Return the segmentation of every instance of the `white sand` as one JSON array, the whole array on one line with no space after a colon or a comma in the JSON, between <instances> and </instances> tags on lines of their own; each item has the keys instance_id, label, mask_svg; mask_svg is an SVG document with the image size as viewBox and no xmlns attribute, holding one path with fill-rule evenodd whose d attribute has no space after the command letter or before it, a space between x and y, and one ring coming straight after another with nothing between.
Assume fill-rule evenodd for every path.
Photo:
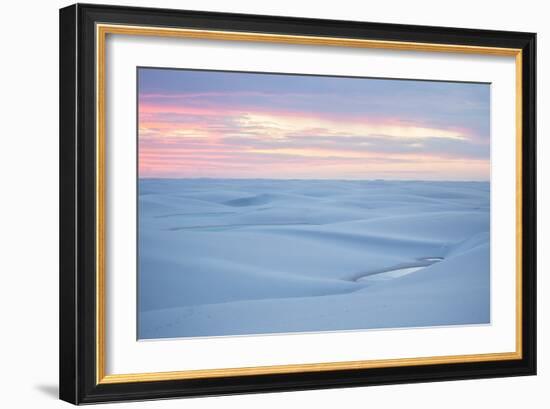
<instances>
[{"instance_id":1,"label":"white sand","mask_svg":"<svg viewBox=\"0 0 550 409\"><path fill-rule=\"evenodd\" d=\"M490 316L489 267L489 183L470 182L301 181L283 180L140 180L139 338L226 335L487 323Z\"/></svg>"}]
</instances>

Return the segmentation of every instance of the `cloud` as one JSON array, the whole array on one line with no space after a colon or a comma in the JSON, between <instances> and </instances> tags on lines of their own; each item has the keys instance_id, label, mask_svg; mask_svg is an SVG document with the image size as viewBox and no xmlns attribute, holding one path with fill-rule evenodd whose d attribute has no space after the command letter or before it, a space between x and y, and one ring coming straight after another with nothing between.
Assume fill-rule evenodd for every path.
<instances>
[{"instance_id":1,"label":"cloud","mask_svg":"<svg viewBox=\"0 0 550 409\"><path fill-rule=\"evenodd\" d=\"M148 79L140 74L139 115L139 146L140 176L191 177L203 176L220 177L328 177L371 178L378 175L394 178L415 176L424 179L487 179L489 174L489 113L488 86L484 84L429 83L425 81L355 80L352 88L346 78L307 77L304 84L291 76L264 76L257 74L200 73L201 81L197 81L197 72L179 71L175 74L170 72L171 83L153 76Z\"/></svg>"}]
</instances>

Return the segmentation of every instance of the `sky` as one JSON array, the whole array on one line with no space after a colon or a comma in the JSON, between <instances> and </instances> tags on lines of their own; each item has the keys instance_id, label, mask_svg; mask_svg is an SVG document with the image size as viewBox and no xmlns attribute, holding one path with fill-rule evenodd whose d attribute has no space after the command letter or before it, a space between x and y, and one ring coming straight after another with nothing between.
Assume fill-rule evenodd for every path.
<instances>
[{"instance_id":1,"label":"sky","mask_svg":"<svg viewBox=\"0 0 550 409\"><path fill-rule=\"evenodd\" d=\"M236 178L440 180L490 180L490 84L277 74L138 68L138 108L139 178Z\"/></svg>"}]
</instances>

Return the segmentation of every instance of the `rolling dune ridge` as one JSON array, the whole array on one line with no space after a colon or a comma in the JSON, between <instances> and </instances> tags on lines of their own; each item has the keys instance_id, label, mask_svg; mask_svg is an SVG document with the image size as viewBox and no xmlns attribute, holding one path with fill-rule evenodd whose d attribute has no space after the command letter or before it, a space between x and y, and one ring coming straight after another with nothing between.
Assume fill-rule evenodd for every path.
<instances>
[{"instance_id":1,"label":"rolling dune ridge","mask_svg":"<svg viewBox=\"0 0 550 409\"><path fill-rule=\"evenodd\" d=\"M140 339L175 337L212 336L472 324L490 323L490 195L488 182L345 181L339 180L140 179L139 186L139 266L138 326Z\"/></svg>"}]
</instances>

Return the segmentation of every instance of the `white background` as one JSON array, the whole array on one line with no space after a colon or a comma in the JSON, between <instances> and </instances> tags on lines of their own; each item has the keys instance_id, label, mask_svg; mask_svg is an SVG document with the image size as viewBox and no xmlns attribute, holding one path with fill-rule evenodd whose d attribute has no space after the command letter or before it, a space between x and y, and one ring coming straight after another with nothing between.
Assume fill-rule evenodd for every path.
<instances>
[{"instance_id":1,"label":"white background","mask_svg":"<svg viewBox=\"0 0 550 409\"><path fill-rule=\"evenodd\" d=\"M58 8L69 3L61 1L23 1L4 4L1 29L2 57L0 81L2 115L0 161L2 194L0 217L2 284L0 288L1 360L0 381L2 386L1 405L10 408L43 408L69 406L57 400L58 322L58 107ZM355 20L531 31L539 32L538 63L539 209L550 206L550 186L545 177L549 170L550 144L544 136L548 130L546 119L550 112L547 94L541 92L546 86L550 47L546 42L550 35L544 2L528 1L506 3L502 1L468 1L454 2L422 1L363 2L343 0L332 2L279 0L270 2L237 0L137 1L103 1L105 3ZM548 214L541 211L539 215L539 376L533 377L499 379L300 392L167 401L152 403L132 403L113 405L119 407L170 407L209 408L238 406L242 408L315 406L327 408L342 405L394 408L409 407L435 408L494 407L546 407L550 398L550 357L545 347L548 324L546 317L550 304L542 295L550 290L545 274L550 262L548 254L550 221Z\"/></svg>"}]
</instances>

